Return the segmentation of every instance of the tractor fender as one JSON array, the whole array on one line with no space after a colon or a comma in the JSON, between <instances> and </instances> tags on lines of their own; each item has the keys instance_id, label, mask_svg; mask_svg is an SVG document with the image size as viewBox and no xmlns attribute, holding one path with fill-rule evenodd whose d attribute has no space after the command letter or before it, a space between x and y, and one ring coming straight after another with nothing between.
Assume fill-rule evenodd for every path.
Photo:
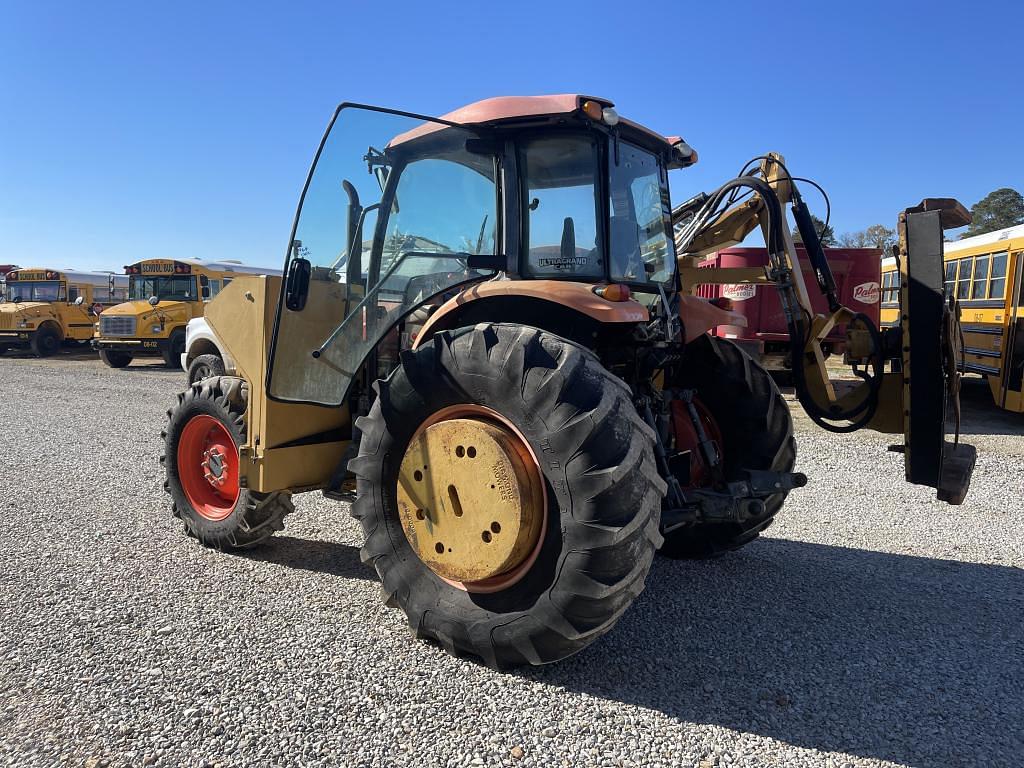
<instances>
[{"instance_id":1,"label":"tractor fender","mask_svg":"<svg viewBox=\"0 0 1024 768\"><path fill-rule=\"evenodd\" d=\"M494 280L474 285L450 299L434 312L417 335L413 348L436 332L479 322L518 322L547 330L577 341L590 337L598 328L609 324L620 327L649 322L649 313L646 307L634 300L610 301L596 295L591 284L551 280Z\"/></svg>"},{"instance_id":2,"label":"tractor fender","mask_svg":"<svg viewBox=\"0 0 1024 768\"><path fill-rule=\"evenodd\" d=\"M495 280L474 285L446 302L432 314L417 335L413 348L436 332L485 321L518 322L547 330L587 345L599 327L611 325L619 327L650 321L647 307L631 299L626 301L609 301L597 295L590 284L548 280ZM687 344L709 331L721 325L745 327L748 321L743 314L719 308L704 298L684 294L679 297L679 311Z\"/></svg>"}]
</instances>

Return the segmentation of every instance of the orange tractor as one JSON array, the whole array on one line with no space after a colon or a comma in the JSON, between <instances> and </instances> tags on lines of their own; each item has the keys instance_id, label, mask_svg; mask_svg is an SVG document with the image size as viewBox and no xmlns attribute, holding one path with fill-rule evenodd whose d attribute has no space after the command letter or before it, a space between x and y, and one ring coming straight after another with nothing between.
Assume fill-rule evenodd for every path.
<instances>
[{"instance_id":1,"label":"orange tractor","mask_svg":"<svg viewBox=\"0 0 1024 768\"><path fill-rule=\"evenodd\" d=\"M642 590L654 555L711 558L749 543L771 524L790 490L802 486L789 409L769 375L729 341L706 333L715 326L743 322L725 305L696 297L697 283L771 283L779 289L789 324L798 396L815 422L840 432L866 427L903 435L907 480L937 488L939 497L958 504L969 484L975 451L945 437L946 392L955 397L955 324L942 296L942 228L960 223L966 214L955 201L928 201L900 216L904 311L902 327L881 333L868 318L840 306L808 212L781 158L771 154L714 192L672 209L668 173L697 162L689 145L621 118L608 100L576 95L488 99L438 118L358 105L339 106L315 154L289 240L284 277L239 277L207 309L206 318L234 365L225 375L204 379L179 396L164 434L167 489L187 532L209 547L252 547L282 528L294 493L317 490L348 501L365 534L362 558L378 572L387 601L405 611L416 635L499 668L553 662L578 651L609 630ZM758 225L763 229L771 266L762 270L696 269L698 256L741 239ZM845 383L828 380L819 343L837 323L846 326L846 356L857 376ZM814 315L786 218L789 203L831 313Z\"/></svg>"}]
</instances>

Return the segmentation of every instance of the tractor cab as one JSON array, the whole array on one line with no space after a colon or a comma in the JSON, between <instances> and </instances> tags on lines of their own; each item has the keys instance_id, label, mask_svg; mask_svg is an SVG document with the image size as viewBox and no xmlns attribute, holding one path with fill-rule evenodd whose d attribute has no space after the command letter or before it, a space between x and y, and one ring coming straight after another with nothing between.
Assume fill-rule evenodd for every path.
<instances>
[{"instance_id":1,"label":"tractor cab","mask_svg":"<svg viewBox=\"0 0 1024 768\"><path fill-rule=\"evenodd\" d=\"M444 302L469 284L487 281L559 281L547 293L568 305L594 303L593 288L614 285L618 300L636 294L650 303L675 285L676 274L667 171L694 163L697 155L680 139L668 139L618 116L610 101L575 95L489 98L437 119L363 106L341 105L322 141L296 216L271 364L270 395L284 400L337 405L344 400L358 368L387 334L408 317L413 335ZM634 319L647 319L643 305L631 302Z\"/></svg>"}]
</instances>

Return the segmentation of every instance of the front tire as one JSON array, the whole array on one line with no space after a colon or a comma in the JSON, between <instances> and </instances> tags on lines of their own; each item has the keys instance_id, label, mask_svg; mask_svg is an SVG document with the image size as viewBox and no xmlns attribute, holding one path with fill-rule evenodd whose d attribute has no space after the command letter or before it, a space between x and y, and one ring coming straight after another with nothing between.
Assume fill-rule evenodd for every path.
<instances>
[{"instance_id":1,"label":"front tire","mask_svg":"<svg viewBox=\"0 0 1024 768\"><path fill-rule=\"evenodd\" d=\"M181 356L185 350L186 337L184 330L179 329L172 332L169 338L167 346L161 353L162 358L165 366L172 368L180 367Z\"/></svg>"},{"instance_id":2,"label":"front tire","mask_svg":"<svg viewBox=\"0 0 1024 768\"><path fill-rule=\"evenodd\" d=\"M51 356L55 354L59 351L61 344L61 336L55 329L48 324L39 328L32 338L31 343L31 349L36 356L42 358Z\"/></svg>"},{"instance_id":3,"label":"front tire","mask_svg":"<svg viewBox=\"0 0 1024 768\"><path fill-rule=\"evenodd\" d=\"M168 426L162 434L166 452L161 458L166 474L164 487L173 499L172 514L184 522L186 532L205 546L218 549L237 549L253 547L284 528L284 517L295 510L288 491L260 494L240 486L238 448L245 444L245 418L247 387L242 379L231 377L218 377L205 380L179 395L177 405L168 411Z\"/></svg>"},{"instance_id":4,"label":"front tire","mask_svg":"<svg viewBox=\"0 0 1024 768\"><path fill-rule=\"evenodd\" d=\"M99 355L100 359L109 367L118 369L127 367L132 362L133 358L131 353L112 350L100 350Z\"/></svg>"},{"instance_id":5,"label":"front tire","mask_svg":"<svg viewBox=\"0 0 1024 768\"><path fill-rule=\"evenodd\" d=\"M188 382L190 386L207 378L224 375L225 371L223 360L218 355L212 354L204 354L196 357L189 366L187 374Z\"/></svg>"},{"instance_id":6,"label":"front tire","mask_svg":"<svg viewBox=\"0 0 1024 768\"><path fill-rule=\"evenodd\" d=\"M706 335L687 345L681 368L671 383L674 387L693 389L716 422L722 438L721 450L726 480L737 480L744 469L792 472L796 458L796 445L790 411L770 374L731 341ZM746 545L772 524L788 493L780 492L765 500L765 513L758 518L740 523L697 523L677 529L667 535L660 553L674 559L716 557Z\"/></svg>"},{"instance_id":7,"label":"front tire","mask_svg":"<svg viewBox=\"0 0 1024 768\"><path fill-rule=\"evenodd\" d=\"M454 654L478 659L497 669L554 662L579 651L610 630L642 589L654 554L661 541L658 525L665 483L657 474L653 451L654 435L637 413L626 385L602 367L599 360L581 346L537 329L510 325L485 324L438 334L416 351L404 353L400 365L387 380L377 382L378 395L369 413L357 425L362 433L359 456L349 464L357 477L357 498L352 511L366 535L361 557L376 568L387 601L403 609L416 636L434 640ZM536 457L547 491L546 526L535 561L519 580L492 593L473 592L440 578L414 551L399 518L397 481L403 457L418 427L443 409L468 405L491 409L516 428Z\"/></svg>"}]
</instances>

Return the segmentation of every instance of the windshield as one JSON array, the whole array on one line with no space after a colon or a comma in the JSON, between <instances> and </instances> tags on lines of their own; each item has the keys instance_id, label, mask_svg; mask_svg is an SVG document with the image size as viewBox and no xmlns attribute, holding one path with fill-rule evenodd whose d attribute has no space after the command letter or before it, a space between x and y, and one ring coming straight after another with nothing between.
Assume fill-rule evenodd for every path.
<instances>
[{"instance_id":1,"label":"windshield","mask_svg":"<svg viewBox=\"0 0 1024 768\"><path fill-rule=\"evenodd\" d=\"M12 281L7 283L7 296L9 301L16 302L28 302L33 301L46 302L61 301L65 300L64 284L60 281L42 281L22 282Z\"/></svg>"},{"instance_id":2,"label":"windshield","mask_svg":"<svg viewBox=\"0 0 1024 768\"><path fill-rule=\"evenodd\" d=\"M129 299L134 300L147 300L155 295L159 300L197 301L196 280L195 276L131 276L129 286Z\"/></svg>"},{"instance_id":3,"label":"windshield","mask_svg":"<svg viewBox=\"0 0 1024 768\"><path fill-rule=\"evenodd\" d=\"M389 330L432 296L439 304L449 288L493 274L493 270L470 268L468 257L497 255L498 215L497 164L493 149L479 145L477 133L416 116L376 109L346 106L339 112L324 141L300 205L293 241L294 253L310 261L311 274L306 301L300 309L282 305L273 343L269 388L272 398L335 405L341 403L362 363Z\"/></svg>"},{"instance_id":4,"label":"windshield","mask_svg":"<svg viewBox=\"0 0 1024 768\"><path fill-rule=\"evenodd\" d=\"M620 142L617 163L614 157L609 159L610 197L610 232L611 280L633 283L644 282L667 282L674 273L674 244L671 238L671 207L666 172L654 154L625 142Z\"/></svg>"}]
</instances>

